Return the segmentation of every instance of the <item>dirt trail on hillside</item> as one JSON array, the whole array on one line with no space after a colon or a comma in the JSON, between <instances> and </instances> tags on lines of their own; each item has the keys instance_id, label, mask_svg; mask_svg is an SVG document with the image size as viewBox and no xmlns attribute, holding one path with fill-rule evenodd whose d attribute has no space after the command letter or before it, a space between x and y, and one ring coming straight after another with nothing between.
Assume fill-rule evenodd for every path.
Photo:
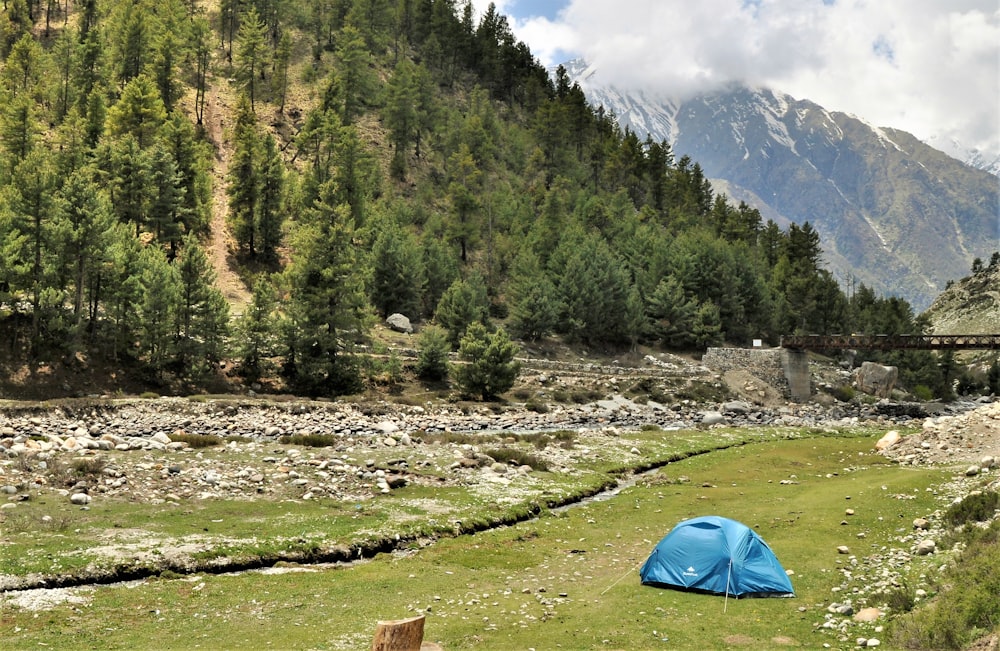
<instances>
[{"instance_id":1,"label":"dirt trail on hillside","mask_svg":"<svg viewBox=\"0 0 1000 651\"><path fill-rule=\"evenodd\" d=\"M226 129L231 120L232 104L227 92L219 86L226 83L224 79L212 76L206 95L203 121L209 139L215 150L212 172L213 195L210 239L207 252L217 276L216 284L229 303L233 314L241 314L251 299L250 292L240 278L232 269L230 262L229 232L226 221L228 210L228 199L226 193L226 177L228 172L230 145L226 139Z\"/></svg>"}]
</instances>

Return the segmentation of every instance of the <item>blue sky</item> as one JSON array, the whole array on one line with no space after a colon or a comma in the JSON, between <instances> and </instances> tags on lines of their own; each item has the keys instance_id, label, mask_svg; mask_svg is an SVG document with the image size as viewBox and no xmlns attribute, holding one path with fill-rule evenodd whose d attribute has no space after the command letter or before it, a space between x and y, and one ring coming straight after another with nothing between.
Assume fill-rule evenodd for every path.
<instances>
[{"instance_id":1,"label":"blue sky","mask_svg":"<svg viewBox=\"0 0 1000 651\"><path fill-rule=\"evenodd\" d=\"M878 126L901 128L957 156L952 140L1000 156L1000 4L995 0L657 0L493 0L508 18L514 32L545 65L553 65L578 55L587 59L603 77L621 88L631 87L681 97L735 81L770 87L818 103L831 110L850 112ZM478 12L484 11L490 0L472 0Z\"/></svg>"},{"instance_id":2,"label":"blue sky","mask_svg":"<svg viewBox=\"0 0 1000 651\"><path fill-rule=\"evenodd\" d=\"M515 0L507 4L506 14L524 20L533 17L544 17L550 20L555 20L558 11L567 5L567 0Z\"/></svg>"}]
</instances>

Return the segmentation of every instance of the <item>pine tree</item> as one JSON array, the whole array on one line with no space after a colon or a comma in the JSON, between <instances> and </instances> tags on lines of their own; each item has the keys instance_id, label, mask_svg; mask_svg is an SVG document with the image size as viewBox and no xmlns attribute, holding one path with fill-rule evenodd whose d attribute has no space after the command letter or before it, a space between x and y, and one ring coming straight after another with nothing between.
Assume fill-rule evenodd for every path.
<instances>
[{"instance_id":1,"label":"pine tree","mask_svg":"<svg viewBox=\"0 0 1000 651\"><path fill-rule=\"evenodd\" d=\"M263 73L269 53L266 41L266 26L254 7L250 6L242 17L237 38L236 55L237 77L245 89L250 102L250 111L255 113L255 104L257 83L257 75L263 77Z\"/></svg>"},{"instance_id":2,"label":"pine tree","mask_svg":"<svg viewBox=\"0 0 1000 651\"><path fill-rule=\"evenodd\" d=\"M240 359L240 372L248 381L256 381L272 369L267 359L275 353L277 338L277 321L276 314L277 300L274 287L266 278L260 277L254 285L251 302L236 325L237 343L237 354Z\"/></svg>"},{"instance_id":3,"label":"pine tree","mask_svg":"<svg viewBox=\"0 0 1000 651\"><path fill-rule=\"evenodd\" d=\"M180 283L176 268L168 263L162 252L156 248L148 248L143 251L141 266L142 299L139 314L138 340L140 343L139 352L152 371L160 378L174 361L176 338L177 307L180 300Z\"/></svg>"},{"instance_id":4,"label":"pine tree","mask_svg":"<svg viewBox=\"0 0 1000 651\"><path fill-rule=\"evenodd\" d=\"M49 67L49 61L46 53L38 41L31 34L24 34L13 46L6 58L5 64L0 71L0 85L5 86L11 93L13 97L26 96L37 101L46 99L45 85L42 83L48 73Z\"/></svg>"},{"instance_id":5,"label":"pine tree","mask_svg":"<svg viewBox=\"0 0 1000 651\"><path fill-rule=\"evenodd\" d=\"M296 387L312 395L348 392L357 388L358 377L352 357L347 353L355 343L366 336L371 326L372 314L364 289L364 273L354 239L353 220L346 204L336 204L336 190L329 183L320 188L320 196L311 209L295 238L295 248L299 253L287 270L289 293L290 350L286 362L286 372Z\"/></svg>"},{"instance_id":6,"label":"pine tree","mask_svg":"<svg viewBox=\"0 0 1000 651\"><path fill-rule=\"evenodd\" d=\"M176 261L178 295L175 309L176 329L176 339L175 348L178 367L183 373L197 377L205 372L223 356L229 311L228 304L214 285L215 273L204 251L192 234L184 238L180 256Z\"/></svg>"},{"instance_id":7,"label":"pine tree","mask_svg":"<svg viewBox=\"0 0 1000 651\"><path fill-rule=\"evenodd\" d=\"M351 124L360 113L367 99L375 93L376 81L369 67L370 53L360 33L355 27L348 25L341 30L338 40L337 57L339 63L336 80L338 106L340 117L345 125Z\"/></svg>"},{"instance_id":8,"label":"pine tree","mask_svg":"<svg viewBox=\"0 0 1000 651\"><path fill-rule=\"evenodd\" d=\"M26 158L33 147L40 131L40 126L37 121L34 102L28 95L21 95L8 101L0 111L0 143L5 154L4 161L10 170Z\"/></svg>"},{"instance_id":9,"label":"pine tree","mask_svg":"<svg viewBox=\"0 0 1000 651\"><path fill-rule=\"evenodd\" d=\"M631 289L631 283L626 270L604 241L593 237L588 237L577 243L573 237L560 244L560 249L571 248L558 283L558 291L563 308L559 327L572 340L593 344L603 343L620 344L628 342L631 338L628 300Z\"/></svg>"},{"instance_id":10,"label":"pine tree","mask_svg":"<svg viewBox=\"0 0 1000 651\"><path fill-rule=\"evenodd\" d=\"M449 254L446 248L434 233L426 232L422 242L422 257L427 283L426 289L423 301L423 314L429 316L433 314L442 297L446 291L460 276L457 260Z\"/></svg>"},{"instance_id":11,"label":"pine tree","mask_svg":"<svg viewBox=\"0 0 1000 651\"><path fill-rule=\"evenodd\" d=\"M140 235L141 231L147 224L149 213L149 196L148 191L151 181L151 165L148 153L143 150L134 136L129 134L111 144L108 154L109 180L108 184L115 212L121 222L133 224L136 238Z\"/></svg>"},{"instance_id":12,"label":"pine tree","mask_svg":"<svg viewBox=\"0 0 1000 651\"><path fill-rule=\"evenodd\" d=\"M478 211L480 207L479 194L481 190L482 175L476 165L468 146L463 143L457 152L450 157L448 162L449 176L448 195L452 210L449 225L449 239L457 243L460 249L460 257L463 263L468 260L469 249L476 243L479 233Z\"/></svg>"},{"instance_id":13,"label":"pine tree","mask_svg":"<svg viewBox=\"0 0 1000 651\"><path fill-rule=\"evenodd\" d=\"M485 283L479 273L473 273L468 279L455 281L445 292L439 301L434 317L436 323L445 328L449 334L449 341L456 347L469 325L477 322L485 325L488 321L489 303Z\"/></svg>"},{"instance_id":14,"label":"pine tree","mask_svg":"<svg viewBox=\"0 0 1000 651\"><path fill-rule=\"evenodd\" d=\"M117 80L123 88L142 73L150 53L150 29L155 22L144 4L128 2L116 5L114 13L111 18L111 36L108 42L116 44L113 60L117 62Z\"/></svg>"},{"instance_id":15,"label":"pine tree","mask_svg":"<svg viewBox=\"0 0 1000 651\"><path fill-rule=\"evenodd\" d=\"M448 333L442 328L433 324L427 326L421 331L418 341L417 373L420 378L427 381L436 382L447 379L449 372L448 356L451 348L448 338Z\"/></svg>"},{"instance_id":16,"label":"pine tree","mask_svg":"<svg viewBox=\"0 0 1000 651\"><path fill-rule=\"evenodd\" d=\"M42 344L45 327L42 310L43 296L52 286L50 262L49 258L52 223L57 219L61 204L56 200L55 193L57 182L52 154L43 148L36 148L13 170L11 186L13 190L8 197L11 211L19 222L15 226L25 235L29 253L24 257L31 260L29 293L32 310L32 352L37 353Z\"/></svg>"},{"instance_id":17,"label":"pine tree","mask_svg":"<svg viewBox=\"0 0 1000 651\"><path fill-rule=\"evenodd\" d=\"M129 134L135 138L140 149L144 149L152 144L160 128L168 117L157 87L147 75L139 75L132 78L123 89L120 99L108 110L107 125L110 136L118 138Z\"/></svg>"},{"instance_id":18,"label":"pine tree","mask_svg":"<svg viewBox=\"0 0 1000 651\"><path fill-rule=\"evenodd\" d=\"M85 318L92 329L98 317L100 300L100 272L107 258L108 236L114 223L114 216L107 197L95 182L90 170L82 169L71 174L60 193L64 207L59 216L55 229L59 247L59 259L72 288L72 304L74 344L79 347Z\"/></svg>"},{"instance_id":19,"label":"pine tree","mask_svg":"<svg viewBox=\"0 0 1000 651\"><path fill-rule=\"evenodd\" d=\"M368 200L378 186L378 168L375 160L368 151L358 135L356 128L344 125L340 130L334 147L332 163L334 184L337 191L335 195L337 201L344 203L349 207L356 228L364 225Z\"/></svg>"},{"instance_id":20,"label":"pine tree","mask_svg":"<svg viewBox=\"0 0 1000 651\"><path fill-rule=\"evenodd\" d=\"M394 176L401 180L406 177L408 150L416 132L418 96L414 78L414 64L407 59L403 59L396 66L386 88L387 102L385 116L386 126L390 131L393 148L392 171Z\"/></svg>"},{"instance_id":21,"label":"pine tree","mask_svg":"<svg viewBox=\"0 0 1000 651\"><path fill-rule=\"evenodd\" d=\"M278 97L278 114L284 114L287 93L289 74L289 68L293 46L290 33L286 31L282 33L274 52L272 82L272 93Z\"/></svg>"},{"instance_id":22,"label":"pine tree","mask_svg":"<svg viewBox=\"0 0 1000 651\"><path fill-rule=\"evenodd\" d=\"M461 341L459 349L459 358L466 363L457 365L454 370L454 377L462 391L467 394L480 396L483 401L492 400L512 387L520 371L520 363L515 360L517 349L502 328L492 334L488 333L485 326L478 321L470 324Z\"/></svg>"},{"instance_id":23,"label":"pine tree","mask_svg":"<svg viewBox=\"0 0 1000 651\"><path fill-rule=\"evenodd\" d=\"M421 250L415 238L387 218L376 227L376 236L371 248L372 274L371 290L372 304L383 317L397 312L414 318L419 315L426 283Z\"/></svg>"},{"instance_id":24,"label":"pine tree","mask_svg":"<svg viewBox=\"0 0 1000 651\"><path fill-rule=\"evenodd\" d=\"M169 245L171 259L175 255L179 241L183 234L185 220L184 193L183 180L178 170L174 159L171 154L164 146L153 146L149 152L149 225L158 241Z\"/></svg>"},{"instance_id":25,"label":"pine tree","mask_svg":"<svg viewBox=\"0 0 1000 651\"><path fill-rule=\"evenodd\" d=\"M107 234L109 243L107 248L108 266L101 271L101 284L104 288L106 315L109 322L109 337L112 357L117 360L122 355L135 356L133 345L139 332L144 296L144 271L146 260L141 243L131 234L129 225L119 223L114 225Z\"/></svg>"},{"instance_id":26,"label":"pine tree","mask_svg":"<svg viewBox=\"0 0 1000 651\"><path fill-rule=\"evenodd\" d=\"M510 290L512 306L510 317L510 328L513 335L534 341L550 335L557 325L560 311L560 305L556 287L544 271L538 258L530 249L525 249L515 261L511 277Z\"/></svg>"},{"instance_id":27,"label":"pine tree","mask_svg":"<svg viewBox=\"0 0 1000 651\"><path fill-rule=\"evenodd\" d=\"M173 111L175 104L179 97L181 90L176 75L177 64L175 59L179 45L172 31L165 29L157 41L153 66L155 83L166 113Z\"/></svg>"},{"instance_id":28,"label":"pine tree","mask_svg":"<svg viewBox=\"0 0 1000 651\"><path fill-rule=\"evenodd\" d=\"M210 33L211 29L206 20L201 17L193 21L191 36L196 67L195 72L195 102L194 107L196 119L196 123L199 127L203 126L207 84L207 78L211 54Z\"/></svg>"},{"instance_id":29,"label":"pine tree","mask_svg":"<svg viewBox=\"0 0 1000 651\"><path fill-rule=\"evenodd\" d=\"M261 195L260 159L262 154L261 136L249 100L245 95L241 95L237 107L236 123L233 132L234 147L229 166L227 193L229 201L229 225L239 248L247 251L252 259L257 253L257 233L256 222Z\"/></svg>"},{"instance_id":30,"label":"pine tree","mask_svg":"<svg viewBox=\"0 0 1000 651\"><path fill-rule=\"evenodd\" d=\"M691 343L697 348L702 350L714 345L722 344L721 332L722 328L722 323L718 307L705 301L697 309L694 314L691 333Z\"/></svg>"},{"instance_id":31,"label":"pine tree","mask_svg":"<svg viewBox=\"0 0 1000 651\"><path fill-rule=\"evenodd\" d=\"M273 261L277 259L277 249L282 244L286 209L286 181L284 164L274 138L271 134L264 134L260 172L260 194L257 214L255 221L261 255L265 261Z\"/></svg>"},{"instance_id":32,"label":"pine tree","mask_svg":"<svg viewBox=\"0 0 1000 651\"><path fill-rule=\"evenodd\" d=\"M661 280L650 297L647 308L650 325L650 334L663 345L670 348L685 347L688 343L696 306L685 294L682 285L675 277L667 277Z\"/></svg>"},{"instance_id":33,"label":"pine tree","mask_svg":"<svg viewBox=\"0 0 1000 651\"><path fill-rule=\"evenodd\" d=\"M195 128L187 117L176 111L169 115L161 131L161 144L171 153L179 178L179 190L181 190L181 210L177 213L185 232L203 233L207 229L211 205L211 181L208 171L211 149L205 142L198 140Z\"/></svg>"}]
</instances>

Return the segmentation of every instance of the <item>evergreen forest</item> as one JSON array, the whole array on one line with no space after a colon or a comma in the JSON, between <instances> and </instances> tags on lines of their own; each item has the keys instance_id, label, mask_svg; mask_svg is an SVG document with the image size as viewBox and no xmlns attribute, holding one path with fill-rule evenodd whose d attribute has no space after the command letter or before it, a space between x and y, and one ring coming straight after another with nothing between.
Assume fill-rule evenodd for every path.
<instances>
[{"instance_id":1,"label":"evergreen forest","mask_svg":"<svg viewBox=\"0 0 1000 651\"><path fill-rule=\"evenodd\" d=\"M714 191L698 162L618 126L614 115L590 103L561 68L551 75L514 36L506 19L492 6L480 17L465 0L3 0L0 22L0 337L9 358L32 361L107 360L151 381L183 380L196 386L228 359L250 381L276 374L303 395L336 395L354 391L366 380L357 355L377 322L398 312L420 325L427 349L496 348L552 338L590 350L658 349L696 351L724 343L747 345L755 338L774 345L786 333L900 333L921 331L923 324L906 302L858 286L848 294L824 266L818 233L807 222L783 227ZM947 392L947 371L928 353L907 353L920 383ZM428 375L447 371L428 354Z\"/></svg>"}]
</instances>

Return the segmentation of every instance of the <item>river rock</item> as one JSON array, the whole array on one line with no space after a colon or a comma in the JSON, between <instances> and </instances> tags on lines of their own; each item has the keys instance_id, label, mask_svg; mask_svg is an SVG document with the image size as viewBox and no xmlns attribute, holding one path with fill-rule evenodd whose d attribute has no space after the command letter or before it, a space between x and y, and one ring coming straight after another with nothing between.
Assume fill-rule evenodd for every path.
<instances>
[{"instance_id":1,"label":"river rock","mask_svg":"<svg viewBox=\"0 0 1000 651\"><path fill-rule=\"evenodd\" d=\"M88 505L91 501L91 497L86 493L75 493L70 496L70 502L75 505Z\"/></svg>"},{"instance_id":2,"label":"river rock","mask_svg":"<svg viewBox=\"0 0 1000 651\"><path fill-rule=\"evenodd\" d=\"M868 607L860 610L853 617L854 621L861 622L874 622L882 616L882 611L874 607Z\"/></svg>"},{"instance_id":3,"label":"river rock","mask_svg":"<svg viewBox=\"0 0 1000 651\"><path fill-rule=\"evenodd\" d=\"M897 444L902 438L900 434L897 430L890 430L876 442L875 449L881 452Z\"/></svg>"},{"instance_id":4,"label":"river rock","mask_svg":"<svg viewBox=\"0 0 1000 651\"><path fill-rule=\"evenodd\" d=\"M701 424L709 426L719 424L723 424L727 422L726 417L721 413L714 411L706 411L701 413Z\"/></svg>"}]
</instances>

